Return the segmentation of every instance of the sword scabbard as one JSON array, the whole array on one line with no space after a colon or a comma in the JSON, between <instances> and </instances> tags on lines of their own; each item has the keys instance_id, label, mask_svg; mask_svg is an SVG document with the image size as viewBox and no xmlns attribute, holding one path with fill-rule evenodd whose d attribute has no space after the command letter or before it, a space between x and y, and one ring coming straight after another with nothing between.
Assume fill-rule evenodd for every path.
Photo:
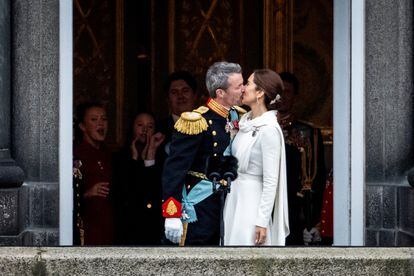
<instances>
[{"instance_id":1,"label":"sword scabbard","mask_svg":"<svg viewBox=\"0 0 414 276\"><path fill-rule=\"evenodd\" d=\"M189 223L185 222L183 224L183 233L181 237L181 239L179 245L180 247L181 245L181 247L185 245L185 243L187 232L188 224Z\"/></svg>"}]
</instances>

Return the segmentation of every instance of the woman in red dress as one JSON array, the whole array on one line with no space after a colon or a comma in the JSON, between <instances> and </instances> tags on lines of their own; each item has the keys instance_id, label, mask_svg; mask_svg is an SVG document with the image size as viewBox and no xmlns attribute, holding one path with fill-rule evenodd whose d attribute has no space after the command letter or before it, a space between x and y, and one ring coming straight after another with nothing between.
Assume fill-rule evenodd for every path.
<instances>
[{"instance_id":1,"label":"woman in red dress","mask_svg":"<svg viewBox=\"0 0 414 276\"><path fill-rule=\"evenodd\" d=\"M78 232L80 245L110 245L114 243L114 214L113 205L111 199L111 180L112 174L111 157L111 153L104 145L104 141L106 137L108 126L107 118L105 109L101 105L94 103L90 103L82 105L78 109L77 116L81 137L80 142L74 145L74 173L76 179L75 184L75 238Z\"/></svg>"}]
</instances>

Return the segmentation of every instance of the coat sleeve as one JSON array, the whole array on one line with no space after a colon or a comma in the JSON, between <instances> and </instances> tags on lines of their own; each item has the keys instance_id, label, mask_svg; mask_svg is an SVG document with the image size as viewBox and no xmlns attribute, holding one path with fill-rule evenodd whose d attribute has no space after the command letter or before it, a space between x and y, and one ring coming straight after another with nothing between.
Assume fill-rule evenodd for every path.
<instances>
[{"instance_id":1,"label":"coat sleeve","mask_svg":"<svg viewBox=\"0 0 414 276\"><path fill-rule=\"evenodd\" d=\"M163 199L166 200L171 197L180 202L182 198L182 189L185 184L185 181L187 173L190 169L203 139L203 132L196 135L189 135L180 133L176 131L173 134L172 141L170 147L170 153L165 162L163 170L162 177Z\"/></svg>"},{"instance_id":2,"label":"coat sleeve","mask_svg":"<svg viewBox=\"0 0 414 276\"><path fill-rule=\"evenodd\" d=\"M269 227L269 224L274 206L277 188L279 181L279 172L281 157L281 139L280 134L275 127L265 127L261 135L260 145L261 149L263 172L263 188L255 225L262 227Z\"/></svg>"}]
</instances>

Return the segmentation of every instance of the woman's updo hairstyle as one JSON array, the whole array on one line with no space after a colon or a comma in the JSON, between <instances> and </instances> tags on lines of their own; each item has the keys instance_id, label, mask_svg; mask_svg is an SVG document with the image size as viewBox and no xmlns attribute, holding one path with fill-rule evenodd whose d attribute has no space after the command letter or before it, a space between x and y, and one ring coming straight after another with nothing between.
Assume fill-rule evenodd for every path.
<instances>
[{"instance_id":1,"label":"woman's updo hairstyle","mask_svg":"<svg viewBox=\"0 0 414 276\"><path fill-rule=\"evenodd\" d=\"M277 73L272 70L268 69L260 69L254 71L254 76L253 80L258 90L262 90L264 93L264 100L267 110L276 110L279 102L279 99L283 90L283 81Z\"/></svg>"}]
</instances>

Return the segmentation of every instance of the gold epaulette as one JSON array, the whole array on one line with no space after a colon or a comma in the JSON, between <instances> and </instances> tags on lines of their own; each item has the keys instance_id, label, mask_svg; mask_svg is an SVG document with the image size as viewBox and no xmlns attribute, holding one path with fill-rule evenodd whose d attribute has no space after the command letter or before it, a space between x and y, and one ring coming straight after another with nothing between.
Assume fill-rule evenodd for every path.
<instances>
[{"instance_id":1,"label":"gold epaulette","mask_svg":"<svg viewBox=\"0 0 414 276\"><path fill-rule=\"evenodd\" d=\"M248 112L244 109L238 106L233 106L234 109L238 112L240 116Z\"/></svg>"},{"instance_id":2,"label":"gold epaulette","mask_svg":"<svg viewBox=\"0 0 414 276\"><path fill-rule=\"evenodd\" d=\"M185 134L192 135L196 135L202 132L207 130L208 126L208 125L205 119L201 114L202 114L206 113L209 109L208 108L204 106L200 106L199 108L194 110L191 112L183 112L180 117L177 121L174 126L177 131Z\"/></svg>"},{"instance_id":3,"label":"gold epaulette","mask_svg":"<svg viewBox=\"0 0 414 276\"><path fill-rule=\"evenodd\" d=\"M200 107L192 111L199 113L199 114L203 114L207 112L209 109L208 107L204 106L200 106Z\"/></svg>"}]
</instances>

